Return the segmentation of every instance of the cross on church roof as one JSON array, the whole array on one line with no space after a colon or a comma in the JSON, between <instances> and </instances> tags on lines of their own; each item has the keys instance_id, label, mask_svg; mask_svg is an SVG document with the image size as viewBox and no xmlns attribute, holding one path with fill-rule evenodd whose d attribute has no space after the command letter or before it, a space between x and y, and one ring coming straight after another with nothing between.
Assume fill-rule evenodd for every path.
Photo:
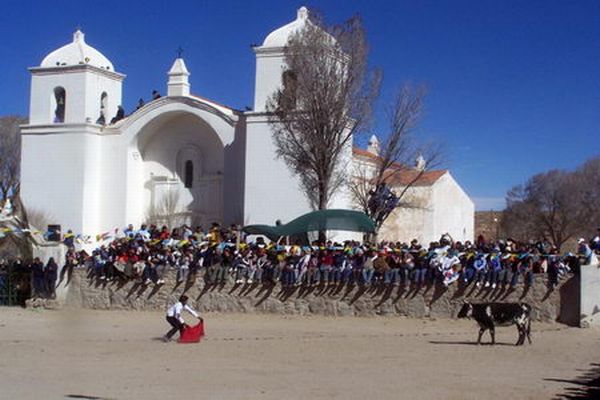
<instances>
[{"instance_id":1,"label":"cross on church roof","mask_svg":"<svg viewBox=\"0 0 600 400\"><path fill-rule=\"evenodd\" d=\"M176 51L177 55L177 58L182 58L182 53L183 55L184 49L180 46L179 46Z\"/></svg>"}]
</instances>

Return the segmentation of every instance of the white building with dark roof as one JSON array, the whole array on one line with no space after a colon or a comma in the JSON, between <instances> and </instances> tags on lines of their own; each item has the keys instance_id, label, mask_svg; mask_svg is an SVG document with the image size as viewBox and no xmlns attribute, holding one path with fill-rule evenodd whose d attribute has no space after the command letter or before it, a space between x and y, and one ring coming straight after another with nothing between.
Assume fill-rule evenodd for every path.
<instances>
[{"instance_id":1,"label":"white building with dark roof","mask_svg":"<svg viewBox=\"0 0 600 400\"><path fill-rule=\"evenodd\" d=\"M456 181L448 170L422 170L425 166L422 159L417 159L414 168L399 166L398 171L390 175L386 182L392 191L398 194L402 193L408 187L401 199L401 207L396 208L385 221L379 232L378 240L399 241L407 243L416 238L421 243L427 245L431 242L439 240L443 234L449 234L454 240L463 242L474 238L474 203ZM370 171L376 167L379 148L376 140L372 137L367 150L353 148L354 159L356 171L362 171L361 176L369 176Z\"/></svg>"}]
</instances>

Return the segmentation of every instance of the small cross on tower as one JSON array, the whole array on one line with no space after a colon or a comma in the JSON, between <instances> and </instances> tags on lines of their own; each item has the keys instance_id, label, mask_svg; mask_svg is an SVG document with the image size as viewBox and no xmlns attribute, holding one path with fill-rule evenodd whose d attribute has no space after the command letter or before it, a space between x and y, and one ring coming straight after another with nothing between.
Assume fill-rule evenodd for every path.
<instances>
[{"instance_id":1,"label":"small cross on tower","mask_svg":"<svg viewBox=\"0 0 600 400\"><path fill-rule=\"evenodd\" d=\"M179 46L176 51L177 55L177 58L182 58L182 53L183 55L184 49L180 46Z\"/></svg>"}]
</instances>

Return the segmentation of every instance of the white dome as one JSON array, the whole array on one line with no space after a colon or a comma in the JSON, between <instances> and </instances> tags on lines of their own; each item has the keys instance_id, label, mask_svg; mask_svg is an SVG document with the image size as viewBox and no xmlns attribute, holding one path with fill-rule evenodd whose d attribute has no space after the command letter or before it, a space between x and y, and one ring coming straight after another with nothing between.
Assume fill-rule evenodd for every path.
<instances>
[{"instance_id":1,"label":"white dome","mask_svg":"<svg viewBox=\"0 0 600 400\"><path fill-rule=\"evenodd\" d=\"M286 46L288 41L289 37L304 27L306 23L310 23L308 16L308 9L305 7L300 7L297 12L297 18L292 22L277 29L269 34L265 39L263 43L263 47L282 47Z\"/></svg>"},{"instance_id":2,"label":"white dome","mask_svg":"<svg viewBox=\"0 0 600 400\"><path fill-rule=\"evenodd\" d=\"M69 66L83 64L88 64L103 69L114 71L113 64L102 54L97 50L85 43L84 34L78 29L73 36L73 42L66 45L48 54L42 61L40 66L43 67Z\"/></svg>"}]
</instances>

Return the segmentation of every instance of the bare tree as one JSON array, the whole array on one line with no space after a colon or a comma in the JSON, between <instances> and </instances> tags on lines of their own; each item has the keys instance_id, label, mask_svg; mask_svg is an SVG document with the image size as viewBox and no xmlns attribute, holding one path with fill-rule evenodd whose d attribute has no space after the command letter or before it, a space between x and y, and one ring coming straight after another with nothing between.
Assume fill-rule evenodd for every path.
<instances>
[{"instance_id":1,"label":"bare tree","mask_svg":"<svg viewBox=\"0 0 600 400\"><path fill-rule=\"evenodd\" d=\"M44 229L50 224L51 224L54 219L50 213L44 210L32 209L27 209L27 216L28 226L32 229Z\"/></svg>"},{"instance_id":2,"label":"bare tree","mask_svg":"<svg viewBox=\"0 0 600 400\"><path fill-rule=\"evenodd\" d=\"M374 220L378 231L394 209L398 207L410 208L419 207L407 199L410 190L424 175L430 169L440 164L442 153L439 146L418 144L415 138L415 130L422 114L424 97L426 92L424 87L414 88L406 83L399 91L394 102L388 110L389 131L380 147L378 154L366 165L358 166L350 186L354 200L358 207ZM386 198L377 198L386 196L387 186L390 182L399 182L396 192L389 192ZM420 165L413 166L416 159Z\"/></svg>"},{"instance_id":3,"label":"bare tree","mask_svg":"<svg viewBox=\"0 0 600 400\"><path fill-rule=\"evenodd\" d=\"M0 205L4 206L6 200L10 198L13 206L13 213L0 223L0 227L10 229L10 232L2 240L1 246L6 242L15 249L20 257L31 258L33 253L33 246L39 244L31 230L35 228L43 229L47 222L47 214L41 211L31 210L31 222L29 218L29 213L22 201L20 195L20 178L21 146L20 125L27 123L27 119L20 116L5 116L0 118Z\"/></svg>"},{"instance_id":4,"label":"bare tree","mask_svg":"<svg viewBox=\"0 0 600 400\"><path fill-rule=\"evenodd\" d=\"M583 211L587 216L588 223L584 233L590 235L600 226L600 155L584 163L575 173L579 190Z\"/></svg>"},{"instance_id":5,"label":"bare tree","mask_svg":"<svg viewBox=\"0 0 600 400\"><path fill-rule=\"evenodd\" d=\"M15 211L12 215L0 217L0 230L2 230L2 235L0 235L0 253L6 252L12 256L24 258L28 260L32 258L33 252L33 246L39 245L35 237L40 235L32 232L33 226L29 225L28 215L20 200L20 197L17 196L14 201ZM5 228L7 231L5 234Z\"/></svg>"},{"instance_id":6,"label":"bare tree","mask_svg":"<svg viewBox=\"0 0 600 400\"><path fill-rule=\"evenodd\" d=\"M0 252L4 257L8 256L13 257L20 257L28 260L32 258L33 245L37 243L31 234L21 231L28 225L16 217L14 217L9 220L0 220L0 228L3 232L0 236ZM4 233L5 229L11 230L9 232Z\"/></svg>"},{"instance_id":7,"label":"bare tree","mask_svg":"<svg viewBox=\"0 0 600 400\"><path fill-rule=\"evenodd\" d=\"M0 205L3 205L7 198L12 197L17 197L20 190L20 170L21 148L20 125L26 123L26 119L19 116L5 116L0 118Z\"/></svg>"},{"instance_id":8,"label":"bare tree","mask_svg":"<svg viewBox=\"0 0 600 400\"><path fill-rule=\"evenodd\" d=\"M188 214L185 211L180 205L180 194L179 190L168 190L161 198L150 207L147 213L147 222L158 225L167 225L168 227L172 227L182 224Z\"/></svg>"},{"instance_id":9,"label":"bare tree","mask_svg":"<svg viewBox=\"0 0 600 400\"><path fill-rule=\"evenodd\" d=\"M582 192L576 174L558 170L554 170L531 177L524 185L518 186L510 190L507 195L507 208L503 213L502 228L508 235L520 241L537 240L546 240L559 249L568 240L582 233L589 220L589 216L583 205Z\"/></svg>"},{"instance_id":10,"label":"bare tree","mask_svg":"<svg viewBox=\"0 0 600 400\"><path fill-rule=\"evenodd\" d=\"M344 154L350 154L353 136L361 131L369 119L373 100L377 94L380 78L378 73L369 73L367 69L367 44L364 30L360 18L354 17L341 25L328 28L317 18L311 18L302 29L291 36L285 49L285 60L287 69L283 74L283 85L268 101L266 107L273 130L276 152L300 179L301 186L314 209L326 209L333 193L346 181Z\"/></svg>"}]
</instances>

